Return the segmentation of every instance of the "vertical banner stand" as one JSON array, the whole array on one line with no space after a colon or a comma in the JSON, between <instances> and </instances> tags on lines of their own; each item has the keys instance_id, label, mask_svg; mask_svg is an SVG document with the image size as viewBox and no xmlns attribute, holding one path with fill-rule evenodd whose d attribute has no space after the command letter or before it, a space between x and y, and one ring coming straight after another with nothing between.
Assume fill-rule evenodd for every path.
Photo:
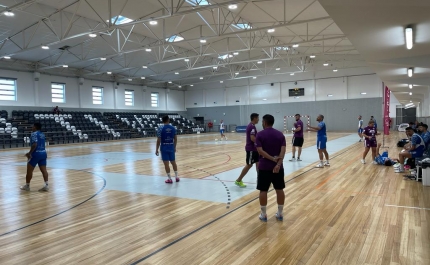
<instances>
[{"instance_id":1,"label":"vertical banner stand","mask_svg":"<svg viewBox=\"0 0 430 265\"><path fill-rule=\"evenodd\" d=\"M385 135L389 135L390 131L390 124L389 126L390 118L390 114L389 116L390 108L390 92L391 92L388 87L385 86L383 82L382 84L383 92L383 122L384 130L383 137L382 148L390 148L387 146L385 146Z\"/></svg>"}]
</instances>

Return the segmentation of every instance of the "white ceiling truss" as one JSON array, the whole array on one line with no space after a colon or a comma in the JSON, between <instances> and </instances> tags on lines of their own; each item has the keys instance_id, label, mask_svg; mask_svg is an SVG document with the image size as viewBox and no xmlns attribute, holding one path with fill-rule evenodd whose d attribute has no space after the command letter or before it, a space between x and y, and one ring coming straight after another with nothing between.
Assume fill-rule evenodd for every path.
<instances>
[{"instance_id":1,"label":"white ceiling truss","mask_svg":"<svg viewBox=\"0 0 430 265\"><path fill-rule=\"evenodd\" d=\"M330 62L330 67L340 69L367 66L356 50L316 0L237 0L233 1L171 0L39 0L17 1L1 0L0 55L12 57L8 62L11 67L24 64L27 70L77 76L104 80L119 81L133 79L133 83L169 87L214 81L319 70L324 62ZM183 40L172 42L165 41L172 36L180 36ZM4 11L14 12L16 17L5 17ZM120 25L121 16L131 20ZM237 5L237 9L228 9L231 4ZM157 21L158 25L151 25L149 21ZM48 46L50 50L42 50L41 46ZM190 3L211 4L198 6ZM272 28L276 32L268 33ZM96 33L96 37L88 36Z\"/></svg>"}]
</instances>

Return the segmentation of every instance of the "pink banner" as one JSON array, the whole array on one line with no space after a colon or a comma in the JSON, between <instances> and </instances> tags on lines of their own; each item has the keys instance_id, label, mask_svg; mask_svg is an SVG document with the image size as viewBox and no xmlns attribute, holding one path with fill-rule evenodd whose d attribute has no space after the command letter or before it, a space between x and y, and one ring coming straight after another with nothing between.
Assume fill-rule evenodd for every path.
<instances>
[{"instance_id":1,"label":"pink banner","mask_svg":"<svg viewBox=\"0 0 430 265\"><path fill-rule=\"evenodd\" d=\"M384 133L385 135L389 135L390 129L390 90L385 85L384 92L384 99L383 97L384 105L383 115L384 119Z\"/></svg>"}]
</instances>

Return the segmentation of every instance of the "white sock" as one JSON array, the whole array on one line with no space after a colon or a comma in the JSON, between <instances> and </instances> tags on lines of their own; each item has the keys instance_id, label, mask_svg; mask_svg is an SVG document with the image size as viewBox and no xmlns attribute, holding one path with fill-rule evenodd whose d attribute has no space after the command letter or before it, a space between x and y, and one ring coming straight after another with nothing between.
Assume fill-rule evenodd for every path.
<instances>
[{"instance_id":1,"label":"white sock","mask_svg":"<svg viewBox=\"0 0 430 265\"><path fill-rule=\"evenodd\" d=\"M26 183L26 186L30 186L30 183Z\"/></svg>"},{"instance_id":2,"label":"white sock","mask_svg":"<svg viewBox=\"0 0 430 265\"><path fill-rule=\"evenodd\" d=\"M323 160L320 160L320 164L323 165Z\"/></svg>"},{"instance_id":3,"label":"white sock","mask_svg":"<svg viewBox=\"0 0 430 265\"><path fill-rule=\"evenodd\" d=\"M329 163L329 159L327 159L326 163Z\"/></svg>"},{"instance_id":4,"label":"white sock","mask_svg":"<svg viewBox=\"0 0 430 265\"><path fill-rule=\"evenodd\" d=\"M266 206L260 206L261 208L261 213L264 215L266 215Z\"/></svg>"},{"instance_id":5,"label":"white sock","mask_svg":"<svg viewBox=\"0 0 430 265\"><path fill-rule=\"evenodd\" d=\"M169 179L171 179L170 173L167 173L168 180Z\"/></svg>"},{"instance_id":6,"label":"white sock","mask_svg":"<svg viewBox=\"0 0 430 265\"><path fill-rule=\"evenodd\" d=\"M45 184L45 186L48 186L48 181L46 181Z\"/></svg>"},{"instance_id":7,"label":"white sock","mask_svg":"<svg viewBox=\"0 0 430 265\"><path fill-rule=\"evenodd\" d=\"M278 205L278 215L282 215L283 211L283 206L285 205Z\"/></svg>"},{"instance_id":8,"label":"white sock","mask_svg":"<svg viewBox=\"0 0 430 265\"><path fill-rule=\"evenodd\" d=\"M176 179L177 177L178 179L178 172L176 171L174 171Z\"/></svg>"}]
</instances>

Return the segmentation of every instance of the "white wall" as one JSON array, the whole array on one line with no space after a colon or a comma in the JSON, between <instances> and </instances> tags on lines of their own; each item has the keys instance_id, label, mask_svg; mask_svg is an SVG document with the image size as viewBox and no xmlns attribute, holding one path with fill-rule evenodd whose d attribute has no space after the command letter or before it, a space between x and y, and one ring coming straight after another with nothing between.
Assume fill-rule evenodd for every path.
<instances>
[{"instance_id":1,"label":"white wall","mask_svg":"<svg viewBox=\"0 0 430 265\"><path fill-rule=\"evenodd\" d=\"M325 78L300 81L290 81L273 83L261 84L254 84L250 82L246 85L229 87L221 84L210 84L206 87L201 86L191 88L185 92L185 108L225 106L248 105L253 105L277 103L284 103L318 101L350 99L361 99L382 97L382 82L375 74L367 75L357 76ZM289 90L295 88L305 88L305 95L297 98L293 97L289 97ZM368 93L362 96L361 92ZM329 93L333 96L328 97Z\"/></svg>"},{"instance_id":2,"label":"white wall","mask_svg":"<svg viewBox=\"0 0 430 265\"><path fill-rule=\"evenodd\" d=\"M163 111L185 111L185 92L172 90L167 94L167 90L163 89L146 87L140 85L126 84L121 83L117 86L115 82L106 82L84 79L83 85L79 85L79 78L58 76L41 74L38 82L34 80L34 73L3 70L0 69L0 77L13 78L17 79L17 101L0 101L0 106L52 107L57 105L61 108L89 108L111 110L134 110ZM65 103L52 103L51 92L51 85L52 81L66 84L65 95ZM94 105L92 98L92 86L103 87L103 105ZM125 96L124 94L126 89L134 91L134 106L125 106ZM159 107L151 107L151 92L155 92L159 93Z\"/></svg>"},{"instance_id":3,"label":"white wall","mask_svg":"<svg viewBox=\"0 0 430 265\"><path fill-rule=\"evenodd\" d=\"M397 114L396 115L396 110L398 105L401 105L397 98L395 96L391 91L390 94L390 110L389 108L390 113L389 114L390 118L396 118Z\"/></svg>"}]
</instances>

